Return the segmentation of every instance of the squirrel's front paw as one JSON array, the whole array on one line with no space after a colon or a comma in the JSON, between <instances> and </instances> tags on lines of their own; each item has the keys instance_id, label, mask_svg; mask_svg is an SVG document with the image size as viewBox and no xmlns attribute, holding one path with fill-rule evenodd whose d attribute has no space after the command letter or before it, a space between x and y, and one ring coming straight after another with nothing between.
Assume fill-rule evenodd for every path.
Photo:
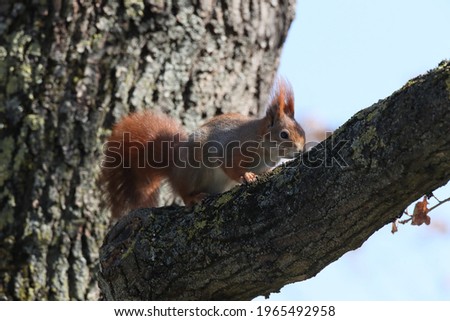
<instances>
[{"instance_id":1,"label":"squirrel's front paw","mask_svg":"<svg viewBox=\"0 0 450 321\"><path fill-rule=\"evenodd\" d=\"M252 172L246 172L241 178L242 182L247 184L255 182L258 178L256 174Z\"/></svg>"}]
</instances>

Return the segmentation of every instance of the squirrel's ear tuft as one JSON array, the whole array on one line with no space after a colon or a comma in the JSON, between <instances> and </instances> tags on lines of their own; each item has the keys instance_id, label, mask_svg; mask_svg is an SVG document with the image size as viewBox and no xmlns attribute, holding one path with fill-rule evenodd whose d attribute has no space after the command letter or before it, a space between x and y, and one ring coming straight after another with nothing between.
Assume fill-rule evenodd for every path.
<instances>
[{"instance_id":1,"label":"squirrel's ear tuft","mask_svg":"<svg viewBox=\"0 0 450 321\"><path fill-rule=\"evenodd\" d=\"M282 77L278 77L274 85L272 93L269 107L267 111L267 115L273 119L282 117L284 115L294 119L294 97L292 88L289 82Z\"/></svg>"}]
</instances>

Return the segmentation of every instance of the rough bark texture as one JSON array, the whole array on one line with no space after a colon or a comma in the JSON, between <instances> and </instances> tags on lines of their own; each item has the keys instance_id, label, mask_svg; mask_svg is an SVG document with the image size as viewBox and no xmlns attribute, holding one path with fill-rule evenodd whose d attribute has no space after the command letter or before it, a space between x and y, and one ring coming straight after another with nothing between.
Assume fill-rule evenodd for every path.
<instances>
[{"instance_id":1,"label":"rough bark texture","mask_svg":"<svg viewBox=\"0 0 450 321\"><path fill-rule=\"evenodd\" d=\"M242 1L111 0L95 1L75 0L23 1L1 0L0 8L0 299L94 299L98 297L95 273L98 263L98 249L108 227L108 214L99 210L98 191L95 184L101 152L101 145L113 122L131 110L155 108L177 117L189 128L196 127L201 120L220 113L237 111L256 115L264 105L277 66L281 47L294 14L294 0L264 1Z\"/></svg>"},{"instance_id":2,"label":"rough bark texture","mask_svg":"<svg viewBox=\"0 0 450 321\"><path fill-rule=\"evenodd\" d=\"M443 62L438 68L425 75L412 80L391 96L358 113L330 137L304 156L278 169L251 186L241 186L221 195L209 198L193 208L173 207L137 210L122 219L109 233L101 250L101 286L108 299L173 300L249 299L279 290L285 284L310 278L348 251L356 249L376 231L396 218L411 202L445 184L450 178L450 62Z\"/></svg>"}]
</instances>

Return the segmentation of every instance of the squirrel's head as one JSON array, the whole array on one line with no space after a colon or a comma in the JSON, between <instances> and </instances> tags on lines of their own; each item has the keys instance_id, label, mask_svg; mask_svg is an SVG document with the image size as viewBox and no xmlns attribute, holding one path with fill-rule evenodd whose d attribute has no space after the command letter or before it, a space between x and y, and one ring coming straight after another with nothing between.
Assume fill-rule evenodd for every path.
<instances>
[{"instance_id":1,"label":"squirrel's head","mask_svg":"<svg viewBox=\"0 0 450 321\"><path fill-rule=\"evenodd\" d=\"M279 78L276 82L274 87L272 96L265 116L266 124L265 141L269 140L272 146L275 144L276 149L280 158L292 158L304 151L305 141L305 134L303 129L296 121L294 117L294 97L292 89L290 85L286 80Z\"/></svg>"}]
</instances>

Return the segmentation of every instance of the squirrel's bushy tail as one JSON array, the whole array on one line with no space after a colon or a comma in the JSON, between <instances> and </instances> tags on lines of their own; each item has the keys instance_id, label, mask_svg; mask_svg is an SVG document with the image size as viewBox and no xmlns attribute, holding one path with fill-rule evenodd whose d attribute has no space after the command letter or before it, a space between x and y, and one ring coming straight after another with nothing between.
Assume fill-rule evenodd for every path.
<instances>
[{"instance_id":1,"label":"squirrel's bushy tail","mask_svg":"<svg viewBox=\"0 0 450 321\"><path fill-rule=\"evenodd\" d=\"M171 166L173 151L173 142L178 139L182 140L187 137L181 126L174 120L162 114L156 114L149 111L134 113L124 118L113 127L112 133L104 147L104 158L101 167L100 183L106 206L112 209L112 217L124 216L130 210L143 207L153 207L157 205L159 188L163 179L168 177Z\"/></svg>"}]
</instances>

